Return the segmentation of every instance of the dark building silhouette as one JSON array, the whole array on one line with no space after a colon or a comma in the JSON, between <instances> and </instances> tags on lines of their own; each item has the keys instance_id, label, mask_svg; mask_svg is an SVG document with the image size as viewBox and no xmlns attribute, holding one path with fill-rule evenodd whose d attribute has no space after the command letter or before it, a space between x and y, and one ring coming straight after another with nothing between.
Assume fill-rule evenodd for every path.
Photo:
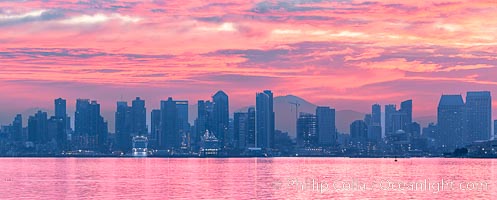
<instances>
[{"instance_id":1,"label":"dark building silhouette","mask_svg":"<svg viewBox=\"0 0 497 200\"><path fill-rule=\"evenodd\" d=\"M67 150L68 149L67 138L67 131L66 127L67 123L66 122L65 117L62 117L52 116L48 121L47 127L48 131L48 141L55 141L57 146L56 146L59 151Z\"/></svg>"},{"instance_id":2,"label":"dark building silhouette","mask_svg":"<svg viewBox=\"0 0 497 200\"><path fill-rule=\"evenodd\" d=\"M255 108L251 107L245 112L238 112L234 113L233 126L233 131L236 148L240 149L255 148Z\"/></svg>"},{"instance_id":3,"label":"dark building silhouette","mask_svg":"<svg viewBox=\"0 0 497 200\"><path fill-rule=\"evenodd\" d=\"M397 112L396 107L395 105L389 104L390 105L385 105L385 135L391 134L395 133L396 130L395 130L393 122L393 115Z\"/></svg>"},{"instance_id":4,"label":"dark building silhouette","mask_svg":"<svg viewBox=\"0 0 497 200\"><path fill-rule=\"evenodd\" d=\"M197 118L194 123L195 127L195 133L192 139L192 144L196 150L200 147L201 137L205 134L206 130L212 130L212 120L213 104L211 101L207 101L199 100L197 104Z\"/></svg>"},{"instance_id":5,"label":"dark building silhouette","mask_svg":"<svg viewBox=\"0 0 497 200\"><path fill-rule=\"evenodd\" d=\"M179 148L181 145L181 137L178 130L178 119L176 103L170 96L167 101L161 101L161 133L159 139L159 149L170 149Z\"/></svg>"},{"instance_id":6,"label":"dark building silhouette","mask_svg":"<svg viewBox=\"0 0 497 200\"><path fill-rule=\"evenodd\" d=\"M151 129L150 136L149 140L153 142L152 143L153 145L157 145L157 143L160 133L161 114L161 110L159 109L153 109L151 113Z\"/></svg>"},{"instance_id":7,"label":"dark building silhouette","mask_svg":"<svg viewBox=\"0 0 497 200\"><path fill-rule=\"evenodd\" d=\"M23 121L22 116L21 114L17 114L9 128L9 132L8 137L9 140L18 142L20 141L24 141L23 130Z\"/></svg>"},{"instance_id":8,"label":"dark building silhouette","mask_svg":"<svg viewBox=\"0 0 497 200\"><path fill-rule=\"evenodd\" d=\"M177 127L180 138L181 146L185 147L190 145L190 125L188 121L188 101L184 100L179 100L175 101L177 113Z\"/></svg>"},{"instance_id":9,"label":"dark building silhouette","mask_svg":"<svg viewBox=\"0 0 497 200\"><path fill-rule=\"evenodd\" d=\"M131 113L132 111L132 127L131 125L132 131L131 130L132 136L135 136L140 135L144 136L148 134L148 131L146 123L146 114L147 116L146 107L146 102L139 97L136 97L132 102Z\"/></svg>"},{"instance_id":10,"label":"dark building silhouette","mask_svg":"<svg viewBox=\"0 0 497 200\"><path fill-rule=\"evenodd\" d=\"M401 107L399 111L397 112L404 113L404 115L405 115L403 120L402 121L402 130L406 130L404 131L408 132L412 131L410 129L412 122L412 100L407 100L402 102L401 103Z\"/></svg>"},{"instance_id":11,"label":"dark building silhouette","mask_svg":"<svg viewBox=\"0 0 497 200\"><path fill-rule=\"evenodd\" d=\"M318 141L319 145L322 146L332 146L336 144L337 138L336 128L335 121L335 109L331 109L330 107L321 107L321 106L316 108L317 127Z\"/></svg>"},{"instance_id":12,"label":"dark building silhouette","mask_svg":"<svg viewBox=\"0 0 497 200\"><path fill-rule=\"evenodd\" d=\"M446 150L451 151L456 148L462 147L469 142L464 141L465 122L465 116L464 112L465 106L461 95L442 95L438 105L437 122L438 131L437 132L438 135L435 139L437 140L436 144Z\"/></svg>"},{"instance_id":13,"label":"dark building silhouette","mask_svg":"<svg viewBox=\"0 0 497 200\"><path fill-rule=\"evenodd\" d=\"M302 148L306 148L317 147L319 146L318 143L319 140L317 126L318 121L316 115L308 113L303 113L301 112L297 121L297 145Z\"/></svg>"},{"instance_id":14,"label":"dark building silhouette","mask_svg":"<svg viewBox=\"0 0 497 200\"><path fill-rule=\"evenodd\" d=\"M132 125L133 125L132 121L133 112L132 108L128 106L127 102L122 101L118 101L120 102L117 102L117 106L115 114L115 126L116 146L115 150L121 150L119 151L127 152L131 150Z\"/></svg>"},{"instance_id":15,"label":"dark building silhouette","mask_svg":"<svg viewBox=\"0 0 497 200\"><path fill-rule=\"evenodd\" d=\"M55 113L55 117L62 118L66 117L67 115L66 108L66 100L61 98L59 98L54 100Z\"/></svg>"},{"instance_id":16,"label":"dark building silhouette","mask_svg":"<svg viewBox=\"0 0 497 200\"><path fill-rule=\"evenodd\" d=\"M34 116L30 116L28 119L28 141L32 142L35 144L43 144L48 142L48 123L47 114L46 112L38 111Z\"/></svg>"},{"instance_id":17,"label":"dark building silhouette","mask_svg":"<svg viewBox=\"0 0 497 200\"><path fill-rule=\"evenodd\" d=\"M108 132L108 124L104 120L100 113L100 104L97 103L97 101L91 101L91 103L89 99L78 99L76 103L75 122L75 144L78 148L82 149L91 150L100 150L104 149L106 144Z\"/></svg>"},{"instance_id":18,"label":"dark building silhouette","mask_svg":"<svg viewBox=\"0 0 497 200\"><path fill-rule=\"evenodd\" d=\"M350 124L350 136L352 141L357 142L366 142L368 138L368 127L366 123L362 120L356 120Z\"/></svg>"},{"instance_id":19,"label":"dark building silhouette","mask_svg":"<svg viewBox=\"0 0 497 200\"><path fill-rule=\"evenodd\" d=\"M264 149L272 149L274 141L275 123L275 114L273 108L273 94L269 89L264 91L256 94L256 147Z\"/></svg>"},{"instance_id":20,"label":"dark building silhouette","mask_svg":"<svg viewBox=\"0 0 497 200\"><path fill-rule=\"evenodd\" d=\"M218 91L217 93L212 96L213 101L212 122L213 122L211 130L215 135L221 144L221 148L222 147L226 146L227 142L225 139L228 133L229 119L229 105L228 96L226 93L222 91Z\"/></svg>"},{"instance_id":21,"label":"dark building silhouette","mask_svg":"<svg viewBox=\"0 0 497 200\"><path fill-rule=\"evenodd\" d=\"M466 101L466 113L467 125L466 130L467 132L465 140L468 142L472 142L480 140L488 140L491 138L492 122L492 104L491 95L489 91L471 91L467 92Z\"/></svg>"},{"instance_id":22,"label":"dark building silhouette","mask_svg":"<svg viewBox=\"0 0 497 200\"><path fill-rule=\"evenodd\" d=\"M371 122L368 126L368 137L369 141L376 142L380 142L382 139L382 135L381 116L381 105L377 104L373 104L375 105L372 105Z\"/></svg>"}]
</instances>

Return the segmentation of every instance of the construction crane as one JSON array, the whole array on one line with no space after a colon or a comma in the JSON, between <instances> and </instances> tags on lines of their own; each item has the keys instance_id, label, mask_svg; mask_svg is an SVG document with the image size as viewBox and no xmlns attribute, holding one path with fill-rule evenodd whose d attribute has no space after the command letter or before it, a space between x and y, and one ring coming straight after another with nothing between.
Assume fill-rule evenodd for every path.
<instances>
[{"instance_id":1,"label":"construction crane","mask_svg":"<svg viewBox=\"0 0 497 200\"><path fill-rule=\"evenodd\" d=\"M287 103L291 104L295 106L295 115L297 121L298 119L298 110L300 106L300 102L299 104L296 100L296 102L289 102Z\"/></svg>"}]
</instances>

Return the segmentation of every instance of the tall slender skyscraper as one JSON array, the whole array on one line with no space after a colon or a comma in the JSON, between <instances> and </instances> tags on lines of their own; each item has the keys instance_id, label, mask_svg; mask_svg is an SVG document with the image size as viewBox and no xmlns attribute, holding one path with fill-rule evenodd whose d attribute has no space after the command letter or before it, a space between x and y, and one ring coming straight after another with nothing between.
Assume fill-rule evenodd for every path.
<instances>
[{"instance_id":1,"label":"tall slender skyscraper","mask_svg":"<svg viewBox=\"0 0 497 200\"><path fill-rule=\"evenodd\" d=\"M141 97L136 97L136 99L132 101L132 108L131 106L132 112L132 130L131 132L133 136L140 135L147 135L148 131L146 123L146 112L145 101L140 98Z\"/></svg>"},{"instance_id":2,"label":"tall slender skyscraper","mask_svg":"<svg viewBox=\"0 0 497 200\"><path fill-rule=\"evenodd\" d=\"M393 116L396 112L396 106L391 104L387 105L385 105L385 135L391 134L395 133L393 121Z\"/></svg>"},{"instance_id":3,"label":"tall slender skyscraper","mask_svg":"<svg viewBox=\"0 0 497 200\"><path fill-rule=\"evenodd\" d=\"M132 120L133 112L132 108L128 106L127 102L123 101L119 101L118 103L117 101L117 106L115 114L115 131L117 146L116 144L117 149L122 151L125 152L129 152L131 149L132 124Z\"/></svg>"},{"instance_id":4,"label":"tall slender skyscraper","mask_svg":"<svg viewBox=\"0 0 497 200\"><path fill-rule=\"evenodd\" d=\"M178 119L176 103L170 96L167 101L161 101L161 133L159 139L159 148L164 149L168 149L179 148L181 145L181 139L180 135L178 131L177 122Z\"/></svg>"},{"instance_id":5,"label":"tall slender skyscraper","mask_svg":"<svg viewBox=\"0 0 497 200\"><path fill-rule=\"evenodd\" d=\"M401 107L399 111L399 112L404 113L404 118L402 122L402 130L403 130L409 133L410 132L411 132L412 116L412 100L407 100L402 102L401 103Z\"/></svg>"},{"instance_id":6,"label":"tall slender skyscraper","mask_svg":"<svg viewBox=\"0 0 497 200\"><path fill-rule=\"evenodd\" d=\"M374 142L378 142L382 140L382 135L381 116L381 105L377 104L373 104L375 105L372 105L371 123L368 128L368 138L369 140Z\"/></svg>"},{"instance_id":7,"label":"tall slender skyscraper","mask_svg":"<svg viewBox=\"0 0 497 200\"><path fill-rule=\"evenodd\" d=\"M479 140L488 140L491 138L492 118L492 104L491 95L489 91L471 91L467 92L466 101L466 109L467 129L466 141L471 142Z\"/></svg>"},{"instance_id":8,"label":"tall slender skyscraper","mask_svg":"<svg viewBox=\"0 0 497 200\"><path fill-rule=\"evenodd\" d=\"M316 115L308 113L304 113L300 112L298 120L297 118L297 145L302 148L305 148L318 147L318 142L319 140L317 126L317 120Z\"/></svg>"},{"instance_id":9,"label":"tall slender skyscraper","mask_svg":"<svg viewBox=\"0 0 497 200\"><path fill-rule=\"evenodd\" d=\"M66 106L66 100L61 98L59 98L54 100L55 108L55 117L62 118L63 118L67 117Z\"/></svg>"},{"instance_id":10,"label":"tall slender skyscraper","mask_svg":"<svg viewBox=\"0 0 497 200\"><path fill-rule=\"evenodd\" d=\"M318 141L318 142L320 146L331 146L336 144L337 136L335 122L335 109L331 109L330 107L322 107L320 106L316 108L317 127Z\"/></svg>"},{"instance_id":11,"label":"tall slender skyscraper","mask_svg":"<svg viewBox=\"0 0 497 200\"><path fill-rule=\"evenodd\" d=\"M264 149L271 149L274 143L275 121L275 115L273 109L273 94L270 90L266 90L261 93L256 93L256 147Z\"/></svg>"},{"instance_id":12,"label":"tall slender skyscraper","mask_svg":"<svg viewBox=\"0 0 497 200\"><path fill-rule=\"evenodd\" d=\"M440 101L438 105L437 121L438 133L437 131L438 137L436 137L437 143L441 147L446 150L451 151L457 147L462 147L469 143L464 140L465 117L464 110L465 105L461 95L442 95Z\"/></svg>"},{"instance_id":13,"label":"tall slender skyscraper","mask_svg":"<svg viewBox=\"0 0 497 200\"><path fill-rule=\"evenodd\" d=\"M153 141L154 144L157 145L158 140L160 133L161 114L161 113L160 109L153 109L151 113L151 125L150 140Z\"/></svg>"},{"instance_id":14,"label":"tall slender skyscraper","mask_svg":"<svg viewBox=\"0 0 497 200\"><path fill-rule=\"evenodd\" d=\"M213 102L213 124L212 131L220 142L222 147L226 145L225 137L226 137L228 133L229 119L229 105L228 96L225 92L221 91L218 91L217 93L212 96Z\"/></svg>"}]
</instances>

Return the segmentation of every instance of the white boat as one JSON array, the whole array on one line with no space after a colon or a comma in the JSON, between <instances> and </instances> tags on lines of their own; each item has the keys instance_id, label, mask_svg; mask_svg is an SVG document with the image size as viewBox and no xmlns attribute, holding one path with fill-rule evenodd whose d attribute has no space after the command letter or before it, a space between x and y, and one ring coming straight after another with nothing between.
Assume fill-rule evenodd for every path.
<instances>
[{"instance_id":1,"label":"white boat","mask_svg":"<svg viewBox=\"0 0 497 200\"><path fill-rule=\"evenodd\" d=\"M145 136L134 136L132 139L132 147L133 145L132 152L132 156L135 157L147 157L148 151L148 138Z\"/></svg>"}]
</instances>

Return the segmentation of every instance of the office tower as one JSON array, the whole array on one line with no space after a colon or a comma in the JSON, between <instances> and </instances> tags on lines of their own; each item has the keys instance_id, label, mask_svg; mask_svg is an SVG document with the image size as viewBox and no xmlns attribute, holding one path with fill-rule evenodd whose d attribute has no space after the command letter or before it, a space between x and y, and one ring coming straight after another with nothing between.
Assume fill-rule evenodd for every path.
<instances>
[{"instance_id":1,"label":"office tower","mask_svg":"<svg viewBox=\"0 0 497 200\"><path fill-rule=\"evenodd\" d=\"M130 107L128 106L127 102L122 101L118 101L120 102L117 102L117 106L115 114L115 127L116 145L116 149L124 152L128 152L131 150L132 132L132 128L133 122L132 117L134 113L134 110Z\"/></svg>"},{"instance_id":2,"label":"office tower","mask_svg":"<svg viewBox=\"0 0 497 200\"><path fill-rule=\"evenodd\" d=\"M34 116L30 116L28 120L28 141L32 142L35 144L43 144L47 142L48 142L48 123L47 114L46 112L38 111Z\"/></svg>"},{"instance_id":3,"label":"office tower","mask_svg":"<svg viewBox=\"0 0 497 200\"><path fill-rule=\"evenodd\" d=\"M67 141L66 119L67 118L63 117L52 116L48 121L47 127L48 131L48 137L49 141L55 141L57 145L57 149L61 151L64 150L68 150Z\"/></svg>"},{"instance_id":4,"label":"office tower","mask_svg":"<svg viewBox=\"0 0 497 200\"><path fill-rule=\"evenodd\" d=\"M71 128L70 122L70 118L67 114L67 110L66 101L67 100L60 98L54 100L54 102L55 118L51 120L52 122L52 126L56 126L56 130L57 134L56 135L62 137L57 139L58 142L61 143L61 149L66 149L67 138L67 134L70 132ZM59 131L61 130L59 129L63 129L63 133ZM63 123L61 128L61 123Z\"/></svg>"},{"instance_id":5,"label":"office tower","mask_svg":"<svg viewBox=\"0 0 497 200\"><path fill-rule=\"evenodd\" d=\"M236 143L237 148L242 150L247 148L247 144L248 126L249 122L248 117L248 112L237 112L235 113L234 114L234 122L233 126L234 132L234 139Z\"/></svg>"},{"instance_id":6,"label":"office tower","mask_svg":"<svg viewBox=\"0 0 497 200\"><path fill-rule=\"evenodd\" d=\"M238 112L234 113L233 126L234 145L239 149L243 150L244 149L251 148L255 147L255 107L249 107L247 112Z\"/></svg>"},{"instance_id":7,"label":"office tower","mask_svg":"<svg viewBox=\"0 0 497 200\"><path fill-rule=\"evenodd\" d=\"M132 111L132 117L131 122L132 120L131 130L132 136L143 135L147 135L148 131L146 123L146 112L145 101L140 98L141 97L136 97L132 102L131 113Z\"/></svg>"},{"instance_id":8,"label":"office tower","mask_svg":"<svg viewBox=\"0 0 497 200\"><path fill-rule=\"evenodd\" d=\"M197 150L199 146L201 141L201 137L205 134L206 130L212 131L212 122L213 104L211 101L207 101L199 100L197 104L197 118L194 122L196 134L195 133L192 139L193 146L194 146Z\"/></svg>"},{"instance_id":9,"label":"office tower","mask_svg":"<svg viewBox=\"0 0 497 200\"><path fill-rule=\"evenodd\" d=\"M249 107L247 112L248 116L247 134L246 137L246 147L249 148L254 148L256 143L256 111L255 107Z\"/></svg>"},{"instance_id":10,"label":"office tower","mask_svg":"<svg viewBox=\"0 0 497 200\"><path fill-rule=\"evenodd\" d=\"M62 118L63 118L67 117L66 106L66 100L61 98L59 98L54 100L55 110L55 117Z\"/></svg>"},{"instance_id":11,"label":"office tower","mask_svg":"<svg viewBox=\"0 0 497 200\"><path fill-rule=\"evenodd\" d=\"M322 107L320 106L316 108L317 127L318 141L319 145L324 147L327 146L332 146L336 144L337 134L336 135L335 116L335 109L331 109L330 107Z\"/></svg>"},{"instance_id":12,"label":"office tower","mask_svg":"<svg viewBox=\"0 0 497 200\"><path fill-rule=\"evenodd\" d=\"M160 109L153 109L151 113L151 126L150 139L148 140L154 141L153 143L157 144L158 138L159 138L160 130L161 117L161 113Z\"/></svg>"},{"instance_id":13,"label":"office tower","mask_svg":"<svg viewBox=\"0 0 497 200\"><path fill-rule=\"evenodd\" d=\"M372 121L372 115L370 114L365 114L364 119L363 119L365 123L369 126L371 125Z\"/></svg>"},{"instance_id":14,"label":"office tower","mask_svg":"<svg viewBox=\"0 0 497 200\"><path fill-rule=\"evenodd\" d=\"M393 122L392 118L394 114L395 114L397 110L395 105L389 104L390 105L385 105L385 135L391 134L395 133L396 130L394 130Z\"/></svg>"},{"instance_id":15,"label":"office tower","mask_svg":"<svg viewBox=\"0 0 497 200\"><path fill-rule=\"evenodd\" d=\"M256 94L256 142L255 147L265 149L270 149L273 147L275 126L274 127L275 120L275 116L273 108L273 94L269 89L264 91Z\"/></svg>"},{"instance_id":16,"label":"office tower","mask_svg":"<svg viewBox=\"0 0 497 200\"><path fill-rule=\"evenodd\" d=\"M353 142L366 142L368 138L368 128L366 123L362 120L356 120L350 124L350 136Z\"/></svg>"},{"instance_id":17,"label":"office tower","mask_svg":"<svg viewBox=\"0 0 497 200\"><path fill-rule=\"evenodd\" d=\"M222 91L218 91L217 93L212 96L213 103L213 107L212 118L213 122L212 131L220 142L222 147L226 146L225 136L226 136L228 132L229 120L229 104L228 97L226 93Z\"/></svg>"},{"instance_id":18,"label":"office tower","mask_svg":"<svg viewBox=\"0 0 497 200\"><path fill-rule=\"evenodd\" d=\"M104 120L100 113L100 104L97 103L97 101L91 101L91 103L89 99L78 99L76 103L75 122L75 142L78 147L82 149L93 150L104 150L106 143L108 131L108 124Z\"/></svg>"},{"instance_id":19,"label":"office tower","mask_svg":"<svg viewBox=\"0 0 497 200\"><path fill-rule=\"evenodd\" d=\"M190 125L188 121L188 101L184 100L177 100L175 101L177 113L177 126L178 132L180 135L182 146L189 146L190 144Z\"/></svg>"},{"instance_id":20,"label":"office tower","mask_svg":"<svg viewBox=\"0 0 497 200\"><path fill-rule=\"evenodd\" d=\"M377 104L373 104L375 105L372 105L371 124L374 125L380 125L381 127L381 105Z\"/></svg>"},{"instance_id":21,"label":"office tower","mask_svg":"<svg viewBox=\"0 0 497 200\"><path fill-rule=\"evenodd\" d=\"M180 135L178 131L177 122L178 119L176 103L170 96L167 101L161 101L161 133L159 139L159 148L164 149L170 149L179 148L181 145L181 139Z\"/></svg>"},{"instance_id":22,"label":"office tower","mask_svg":"<svg viewBox=\"0 0 497 200\"><path fill-rule=\"evenodd\" d=\"M372 105L371 122L369 126L368 127L368 140L372 141L373 142L380 142L382 139L382 135L381 116L381 105L377 104L373 104L375 105Z\"/></svg>"},{"instance_id":23,"label":"office tower","mask_svg":"<svg viewBox=\"0 0 497 200\"><path fill-rule=\"evenodd\" d=\"M399 111L399 112L404 113L404 118L402 122L402 128L400 129L407 131L405 132L409 132L412 130L408 129L411 127L412 121L412 100L408 100L401 102L401 107Z\"/></svg>"},{"instance_id":24,"label":"office tower","mask_svg":"<svg viewBox=\"0 0 497 200\"><path fill-rule=\"evenodd\" d=\"M491 95L489 91L471 91L467 92L466 101L466 113L467 125L466 129L467 133L464 141L471 142L482 140L488 140L491 138L492 108L492 104Z\"/></svg>"},{"instance_id":25,"label":"office tower","mask_svg":"<svg viewBox=\"0 0 497 200\"><path fill-rule=\"evenodd\" d=\"M24 140L23 133L23 123L22 116L21 114L17 114L12 123L9 137L12 141L22 141Z\"/></svg>"},{"instance_id":26,"label":"office tower","mask_svg":"<svg viewBox=\"0 0 497 200\"><path fill-rule=\"evenodd\" d=\"M494 124L493 129L494 127L493 131L494 130L493 132L494 136L493 134L493 139L497 139L497 120L494 120Z\"/></svg>"},{"instance_id":27,"label":"office tower","mask_svg":"<svg viewBox=\"0 0 497 200\"><path fill-rule=\"evenodd\" d=\"M298 120L297 118L297 145L302 148L305 148L318 147L318 143L319 139L317 129L317 119L316 115L308 113L304 113L300 112Z\"/></svg>"},{"instance_id":28,"label":"office tower","mask_svg":"<svg viewBox=\"0 0 497 200\"><path fill-rule=\"evenodd\" d=\"M465 125L464 114L464 109L465 105L461 95L442 95L438 105L437 122L438 131L438 135L436 138L438 145L446 150L450 151L457 147L462 147L469 142L465 142L463 137Z\"/></svg>"}]
</instances>

